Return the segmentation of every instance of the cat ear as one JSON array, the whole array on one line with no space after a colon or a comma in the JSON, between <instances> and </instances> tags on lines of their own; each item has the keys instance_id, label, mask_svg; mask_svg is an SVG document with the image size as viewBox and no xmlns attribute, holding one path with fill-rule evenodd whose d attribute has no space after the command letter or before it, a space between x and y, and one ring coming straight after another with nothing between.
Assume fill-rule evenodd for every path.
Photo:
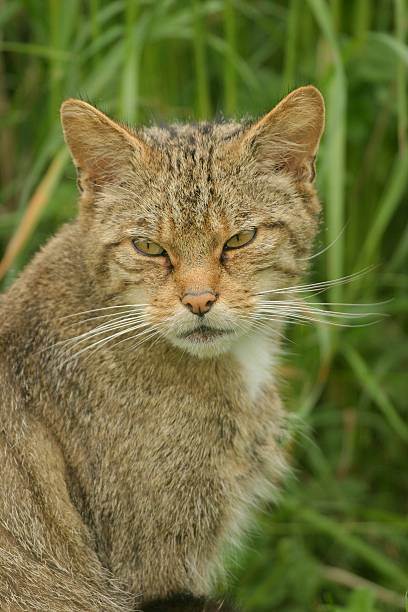
<instances>
[{"instance_id":1,"label":"cat ear","mask_svg":"<svg viewBox=\"0 0 408 612\"><path fill-rule=\"evenodd\" d=\"M145 146L138 138L125 128L113 121L103 113L84 101L73 99L68 99L61 105L61 119L65 140L71 152L72 157L78 171L78 183L81 190L88 188L95 190L107 183L118 182L125 172L132 164L133 160L144 153Z\"/></svg>"},{"instance_id":2,"label":"cat ear","mask_svg":"<svg viewBox=\"0 0 408 612\"><path fill-rule=\"evenodd\" d=\"M323 97L314 86L305 86L297 89L284 98L280 103L261 119L249 128L244 138L245 143L250 147L251 155L268 171L284 171L293 175L296 180L308 182L313 181L315 174L314 161L324 127L324 119L325 113Z\"/></svg>"}]
</instances>

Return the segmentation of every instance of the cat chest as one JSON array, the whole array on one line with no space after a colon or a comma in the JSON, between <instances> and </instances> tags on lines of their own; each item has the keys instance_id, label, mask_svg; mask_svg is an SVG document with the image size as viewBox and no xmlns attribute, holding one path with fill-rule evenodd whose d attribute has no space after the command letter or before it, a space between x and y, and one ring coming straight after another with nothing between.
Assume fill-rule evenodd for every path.
<instances>
[{"instance_id":1,"label":"cat chest","mask_svg":"<svg viewBox=\"0 0 408 612\"><path fill-rule=\"evenodd\" d=\"M121 388L115 386L109 398L109 418L91 418L81 433L88 432L85 441L89 478L84 487L100 559L131 586L146 585L158 575L165 576L168 567L179 567L176 587L185 590L195 576L209 576L222 546L238 539L252 506L265 495L279 459L277 443L279 412L273 392L269 398L258 390L260 401L253 401L237 376L232 387L223 376L218 386L210 376L194 384L179 379L175 376L171 381L157 380L151 385L147 376L138 378L135 392L129 403L129 383ZM101 413L106 411L101 400Z\"/></svg>"},{"instance_id":2,"label":"cat chest","mask_svg":"<svg viewBox=\"0 0 408 612\"><path fill-rule=\"evenodd\" d=\"M203 564L203 568L216 553L222 542L236 538L249 508L265 491L265 486L277 460L276 433L271 425L271 415L261 410L254 415L236 406L225 404L217 407L211 405L206 413L196 414L181 405L176 417L168 420L151 418L133 430L133 441L118 437L114 457L105 456L99 463L101 482L105 480L108 470L114 491L105 492L104 511L97 522L110 558L110 564L127 562L137 565L143 557L162 559L165 550L169 561L175 555L178 565L185 558L185 567L189 567L193 556L195 566ZM114 479L112 477L112 460L116 466Z\"/></svg>"}]
</instances>

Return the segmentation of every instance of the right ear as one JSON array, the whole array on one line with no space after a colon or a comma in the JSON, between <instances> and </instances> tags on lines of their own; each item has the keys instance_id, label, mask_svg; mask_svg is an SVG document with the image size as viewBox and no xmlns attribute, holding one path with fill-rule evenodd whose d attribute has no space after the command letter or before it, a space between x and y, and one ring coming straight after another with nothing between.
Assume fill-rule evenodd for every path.
<instances>
[{"instance_id":1,"label":"right ear","mask_svg":"<svg viewBox=\"0 0 408 612\"><path fill-rule=\"evenodd\" d=\"M296 89L288 95L274 108L262 118L247 129L238 144L264 172L285 172L291 175L295 180L303 182L312 182L314 178L314 160L324 127L325 110L323 97L315 87L309 85Z\"/></svg>"},{"instance_id":2,"label":"right ear","mask_svg":"<svg viewBox=\"0 0 408 612\"><path fill-rule=\"evenodd\" d=\"M106 183L118 183L126 170L132 166L135 161L146 153L146 145L129 131L86 102L75 99L68 99L61 105L61 119L65 140L71 152L72 157L78 171L78 183L81 190L90 189L95 192Z\"/></svg>"}]
</instances>

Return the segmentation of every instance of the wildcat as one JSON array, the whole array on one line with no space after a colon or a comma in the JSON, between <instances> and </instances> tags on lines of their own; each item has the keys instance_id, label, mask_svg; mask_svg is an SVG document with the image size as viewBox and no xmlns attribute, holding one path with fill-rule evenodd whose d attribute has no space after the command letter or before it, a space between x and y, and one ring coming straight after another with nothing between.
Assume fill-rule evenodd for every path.
<instances>
[{"instance_id":1,"label":"wildcat","mask_svg":"<svg viewBox=\"0 0 408 612\"><path fill-rule=\"evenodd\" d=\"M296 89L259 121L210 123L129 129L81 100L64 101L61 111L64 134L78 172L80 195L79 217L61 229L37 255L0 302L0 610L70 611L191 610L231 610L226 603L210 600L212 579L220 570L225 549L238 541L256 503L271 498L287 466L282 442L286 425L274 378L274 364L279 347L284 315L269 317L265 305L279 289L278 299L284 299L286 288L297 284L305 269L318 222L319 204L313 184L315 158L324 123L323 97L313 86Z\"/></svg>"}]
</instances>

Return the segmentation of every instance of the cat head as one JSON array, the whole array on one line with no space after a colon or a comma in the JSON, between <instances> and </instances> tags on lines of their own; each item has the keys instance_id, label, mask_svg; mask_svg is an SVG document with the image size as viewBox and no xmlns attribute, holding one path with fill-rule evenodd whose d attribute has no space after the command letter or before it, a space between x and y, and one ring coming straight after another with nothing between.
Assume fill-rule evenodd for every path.
<instances>
[{"instance_id":1,"label":"cat head","mask_svg":"<svg viewBox=\"0 0 408 612\"><path fill-rule=\"evenodd\" d=\"M321 95L312 85L295 90L259 121L239 123L232 122L191 124L132 129L115 122L85 102L71 99L63 103L61 113L65 138L78 171L78 180L81 191L80 219L83 255L99 301L118 305L140 305L138 334L145 326L181 349L200 357L209 357L230 350L239 339L253 332L261 322L260 303L274 293L267 293L295 284L304 270L317 226L319 203L313 186L315 157L324 125L324 103Z\"/></svg>"}]
</instances>

